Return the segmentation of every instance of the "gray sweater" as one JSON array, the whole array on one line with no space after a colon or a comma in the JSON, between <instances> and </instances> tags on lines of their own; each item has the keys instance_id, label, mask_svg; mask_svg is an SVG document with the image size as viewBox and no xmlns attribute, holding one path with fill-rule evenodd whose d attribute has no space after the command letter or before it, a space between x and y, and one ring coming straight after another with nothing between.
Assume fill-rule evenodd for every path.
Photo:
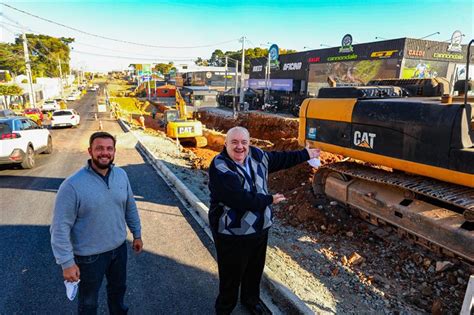
<instances>
[{"instance_id":1,"label":"gray sweater","mask_svg":"<svg viewBox=\"0 0 474 315\"><path fill-rule=\"evenodd\" d=\"M108 183L88 165L83 168L65 180L60 186L57 194L52 222L50 229L52 250L57 262L64 269L70 267L74 264L74 255L85 256L99 254L117 248L125 241L127 233L126 224L135 238L141 237L141 231L140 220L130 184L126 172L119 167L110 167Z\"/></svg>"}]
</instances>

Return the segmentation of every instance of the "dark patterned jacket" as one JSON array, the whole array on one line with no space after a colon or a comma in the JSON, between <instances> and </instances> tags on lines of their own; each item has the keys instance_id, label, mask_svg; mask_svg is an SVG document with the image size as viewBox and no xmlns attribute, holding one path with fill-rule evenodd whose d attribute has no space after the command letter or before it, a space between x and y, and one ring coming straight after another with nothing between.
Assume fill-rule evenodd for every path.
<instances>
[{"instance_id":1,"label":"dark patterned jacket","mask_svg":"<svg viewBox=\"0 0 474 315\"><path fill-rule=\"evenodd\" d=\"M271 227L273 220L272 205L273 199L272 195L268 191L267 182L269 173L292 167L305 161L310 158L306 148L300 151L284 152L268 152L251 146L249 150L249 164L251 176L249 175L243 166L237 164L230 158L225 149L213 159L209 169L210 206L209 219L212 231L221 235L248 236L259 234Z\"/></svg>"}]
</instances>

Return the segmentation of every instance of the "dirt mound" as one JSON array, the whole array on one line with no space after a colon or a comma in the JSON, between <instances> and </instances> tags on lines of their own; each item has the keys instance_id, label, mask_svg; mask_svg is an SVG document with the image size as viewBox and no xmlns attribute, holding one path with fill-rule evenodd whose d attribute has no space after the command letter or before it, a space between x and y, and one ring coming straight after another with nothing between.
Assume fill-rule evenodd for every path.
<instances>
[{"instance_id":1,"label":"dirt mound","mask_svg":"<svg viewBox=\"0 0 474 315\"><path fill-rule=\"evenodd\" d=\"M239 113L237 118L235 119L231 116L223 116L218 113L209 111L200 112L200 120L205 124L207 128L211 128L225 133L229 129L235 126L241 126L246 128L249 130L251 137L276 142L283 138L297 138L299 122L297 118L288 118L264 113L254 112Z\"/></svg>"}]
</instances>

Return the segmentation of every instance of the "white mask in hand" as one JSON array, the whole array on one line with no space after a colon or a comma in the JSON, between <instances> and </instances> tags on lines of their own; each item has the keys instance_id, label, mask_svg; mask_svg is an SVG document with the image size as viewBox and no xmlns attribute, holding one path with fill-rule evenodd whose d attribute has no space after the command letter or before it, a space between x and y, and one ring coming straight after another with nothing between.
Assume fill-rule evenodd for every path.
<instances>
[{"instance_id":1,"label":"white mask in hand","mask_svg":"<svg viewBox=\"0 0 474 315\"><path fill-rule=\"evenodd\" d=\"M66 288L66 294L69 300L72 301L76 297L78 289L78 285L80 281L81 280L79 280L75 282L69 282L65 280L64 283L64 284Z\"/></svg>"},{"instance_id":2,"label":"white mask in hand","mask_svg":"<svg viewBox=\"0 0 474 315\"><path fill-rule=\"evenodd\" d=\"M310 165L314 168L319 168L321 165L320 159L318 158L313 158L307 161L309 165Z\"/></svg>"}]
</instances>

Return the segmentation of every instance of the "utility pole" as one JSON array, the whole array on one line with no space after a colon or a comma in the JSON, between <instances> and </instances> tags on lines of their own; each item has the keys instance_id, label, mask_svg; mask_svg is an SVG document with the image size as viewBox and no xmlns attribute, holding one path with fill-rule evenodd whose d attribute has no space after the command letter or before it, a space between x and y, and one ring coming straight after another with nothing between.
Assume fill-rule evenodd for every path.
<instances>
[{"instance_id":1,"label":"utility pole","mask_svg":"<svg viewBox=\"0 0 474 315\"><path fill-rule=\"evenodd\" d=\"M241 38L242 42L242 52L241 71L241 75L240 82L241 80L240 87L240 94L239 103L243 103L244 101L244 94L245 76L245 72L244 68L245 64L245 36L244 36Z\"/></svg>"},{"instance_id":2,"label":"utility pole","mask_svg":"<svg viewBox=\"0 0 474 315\"><path fill-rule=\"evenodd\" d=\"M238 87L238 68L239 62L240 61L236 60L235 75L235 85L233 99L233 111L234 119L236 116L236 111L237 107L236 102Z\"/></svg>"},{"instance_id":3,"label":"utility pole","mask_svg":"<svg viewBox=\"0 0 474 315\"><path fill-rule=\"evenodd\" d=\"M265 84L266 90L265 88L264 102L268 102L269 97L270 81L270 72L271 68L270 59L270 54L268 53L266 69L265 74Z\"/></svg>"},{"instance_id":4,"label":"utility pole","mask_svg":"<svg viewBox=\"0 0 474 315\"><path fill-rule=\"evenodd\" d=\"M149 101L150 100L151 92L151 85L150 87L151 83L151 78L152 78L150 74L150 77L147 83L148 83L148 91L147 95L148 93L147 97Z\"/></svg>"},{"instance_id":5,"label":"utility pole","mask_svg":"<svg viewBox=\"0 0 474 315\"><path fill-rule=\"evenodd\" d=\"M28 50L26 34L24 32L22 35L23 41L24 55L26 67L26 74L28 82L29 87L29 91L30 105L34 108L36 108L36 102L35 93L33 88L32 77L31 65L30 63Z\"/></svg>"},{"instance_id":6,"label":"utility pole","mask_svg":"<svg viewBox=\"0 0 474 315\"><path fill-rule=\"evenodd\" d=\"M58 65L59 69L60 81L61 97L63 98L64 96L63 83L62 72L61 61L59 57L58 58Z\"/></svg>"},{"instance_id":7,"label":"utility pole","mask_svg":"<svg viewBox=\"0 0 474 315\"><path fill-rule=\"evenodd\" d=\"M225 56L225 87L224 91L228 90L227 89L227 78L228 62L228 58L229 57Z\"/></svg>"}]
</instances>

